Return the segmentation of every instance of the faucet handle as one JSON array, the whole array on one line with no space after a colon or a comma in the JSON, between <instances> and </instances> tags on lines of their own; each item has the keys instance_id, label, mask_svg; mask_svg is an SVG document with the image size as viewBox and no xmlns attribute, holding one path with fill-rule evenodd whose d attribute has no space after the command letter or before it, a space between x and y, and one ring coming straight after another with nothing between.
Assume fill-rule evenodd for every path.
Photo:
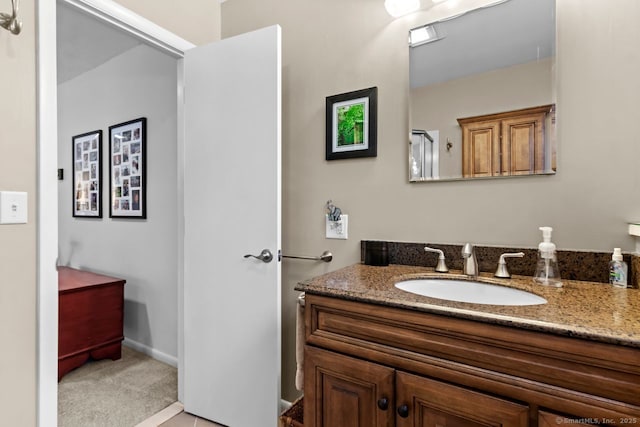
<instances>
[{"instance_id":1,"label":"faucet handle","mask_svg":"<svg viewBox=\"0 0 640 427\"><path fill-rule=\"evenodd\" d=\"M524 257L525 254L522 251L517 253L505 253L500 256L496 272L493 276L500 278L510 278L511 274L508 272L505 258L510 257Z\"/></svg>"},{"instance_id":2,"label":"faucet handle","mask_svg":"<svg viewBox=\"0 0 640 427\"><path fill-rule=\"evenodd\" d=\"M427 247L425 246L424 248L425 252L434 252L439 254L437 265L436 264L435 271L438 272L445 273L449 271L448 267L446 265L444 253L442 250L434 248Z\"/></svg>"}]
</instances>

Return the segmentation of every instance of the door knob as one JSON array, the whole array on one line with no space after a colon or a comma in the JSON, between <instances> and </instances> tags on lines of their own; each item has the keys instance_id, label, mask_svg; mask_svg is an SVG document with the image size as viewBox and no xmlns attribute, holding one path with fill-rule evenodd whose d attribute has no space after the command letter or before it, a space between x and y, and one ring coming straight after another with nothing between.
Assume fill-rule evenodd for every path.
<instances>
[{"instance_id":1,"label":"door knob","mask_svg":"<svg viewBox=\"0 0 640 427\"><path fill-rule=\"evenodd\" d=\"M377 406L382 410L387 410L389 405L389 400L385 397L381 398L377 401Z\"/></svg>"},{"instance_id":2,"label":"door knob","mask_svg":"<svg viewBox=\"0 0 640 427\"><path fill-rule=\"evenodd\" d=\"M407 405L402 405L397 408L397 412L399 416L403 418L407 418L409 414L409 409Z\"/></svg>"},{"instance_id":3,"label":"door knob","mask_svg":"<svg viewBox=\"0 0 640 427\"><path fill-rule=\"evenodd\" d=\"M252 257L262 261L265 263L269 263L273 260L273 256L271 252L267 249L263 249L261 253L260 254L256 256L257 255L248 254L244 255L244 258L248 258Z\"/></svg>"}]
</instances>

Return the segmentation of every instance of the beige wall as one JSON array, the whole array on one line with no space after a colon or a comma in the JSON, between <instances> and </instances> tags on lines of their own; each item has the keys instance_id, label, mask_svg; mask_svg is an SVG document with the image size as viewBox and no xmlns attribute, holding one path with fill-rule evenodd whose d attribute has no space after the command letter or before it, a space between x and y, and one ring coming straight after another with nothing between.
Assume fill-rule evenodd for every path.
<instances>
[{"instance_id":1,"label":"beige wall","mask_svg":"<svg viewBox=\"0 0 640 427\"><path fill-rule=\"evenodd\" d=\"M558 175L469 182L408 183L408 64L407 29L434 20L427 10L395 21L385 13L382 0L230 0L222 5L222 38L277 23L283 27L283 252L295 254L315 254L327 249L334 253L334 261L328 266L293 260L284 260L283 329L283 397L293 399L295 293L291 290L297 281L359 261L359 243L361 239L462 243L468 241L480 244L535 247L539 241L539 225L554 226L554 239L560 248L610 251L615 245L631 252L635 243L626 233L626 222L640 218L640 201L636 190L640 187L640 142L633 126L640 120L640 78L640 51L636 46L640 36L640 3L635 0L604 2L597 0L557 0L558 34ZM378 89L378 158L324 161L325 96L377 85ZM330 198L349 215L349 241L325 240L323 224L323 205Z\"/></svg>"},{"instance_id":2,"label":"beige wall","mask_svg":"<svg viewBox=\"0 0 640 427\"><path fill-rule=\"evenodd\" d=\"M16 37L0 27L0 190L28 192L28 223L17 225L0 225L0 340L3 349L0 353L0 381L3 385L0 390L0 411L5 425L26 426L35 425L36 381L36 226L36 141L35 54L35 24L33 2L22 2L20 6L20 17L23 22L23 32ZM0 12L10 12L10 2L1 2Z\"/></svg>"},{"instance_id":3,"label":"beige wall","mask_svg":"<svg viewBox=\"0 0 640 427\"><path fill-rule=\"evenodd\" d=\"M196 45L200 45L220 39L220 6L218 0L189 0L180 2L151 0L114 0L125 7Z\"/></svg>"}]
</instances>

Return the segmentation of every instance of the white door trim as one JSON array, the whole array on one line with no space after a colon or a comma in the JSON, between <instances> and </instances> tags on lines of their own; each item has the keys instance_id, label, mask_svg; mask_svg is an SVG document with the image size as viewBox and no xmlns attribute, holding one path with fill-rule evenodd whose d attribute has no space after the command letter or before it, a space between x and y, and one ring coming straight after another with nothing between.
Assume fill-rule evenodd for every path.
<instances>
[{"instance_id":1,"label":"white door trim","mask_svg":"<svg viewBox=\"0 0 640 427\"><path fill-rule=\"evenodd\" d=\"M36 216L37 244L36 254L37 318L37 378L36 403L37 425L41 427L57 427L58 286L55 266L58 252L58 185L56 180L57 160L57 77L56 38L56 1L38 0L36 5L37 23L36 46L37 100L37 212ZM178 180L178 225L179 243L177 264L178 268L178 364L181 371L183 345L182 341L183 247L183 160L184 143L183 122L183 82L182 59L185 51L196 46L191 43L125 8L111 0L61 0L66 4L76 7L131 34L179 59L177 76L178 106L177 166ZM182 390L180 377L178 390Z\"/></svg>"},{"instance_id":2,"label":"white door trim","mask_svg":"<svg viewBox=\"0 0 640 427\"><path fill-rule=\"evenodd\" d=\"M196 46L139 15L111 0L62 0L65 4L73 6L92 15L98 19L115 26L172 55L179 58L183 57L185 51Z\"/></svg>"},{"instance_id":3,"label":"white door trim","mask_svg":"<svg viewBox=\"0 0 640 427\"><path fill-rule=\"evenodd\" d=\"M57 157L57 89L56 46L56 3L49 0L39 0L36 5L37 23L37 52L36 75L37 80L36 135L37 170L36 257L37 340L36 353L37 373L36 420L38 426L57 426L57 420L58 296L57 272L55 268L58 250L58 191L56 179Z\"/></svg>"}]
</instances>

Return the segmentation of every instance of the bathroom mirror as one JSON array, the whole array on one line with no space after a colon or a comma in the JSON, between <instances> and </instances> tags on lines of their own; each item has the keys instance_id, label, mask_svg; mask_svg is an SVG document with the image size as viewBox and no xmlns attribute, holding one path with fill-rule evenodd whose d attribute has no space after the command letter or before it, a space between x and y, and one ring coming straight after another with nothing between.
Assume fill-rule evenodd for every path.
<instances>
[{"instance_id":1,"label":"bathroom mirror","mask_svg":"<svg viewBox=\"0 0 640 427\"><path fill-rule=\"evenodd\" d=\"M410 130L409 173L411 182L424 182L550 174L556 172L555 103L555 0L507 0L457 16L433 22L410 32Z\"/></svg>"}]
</instances>

